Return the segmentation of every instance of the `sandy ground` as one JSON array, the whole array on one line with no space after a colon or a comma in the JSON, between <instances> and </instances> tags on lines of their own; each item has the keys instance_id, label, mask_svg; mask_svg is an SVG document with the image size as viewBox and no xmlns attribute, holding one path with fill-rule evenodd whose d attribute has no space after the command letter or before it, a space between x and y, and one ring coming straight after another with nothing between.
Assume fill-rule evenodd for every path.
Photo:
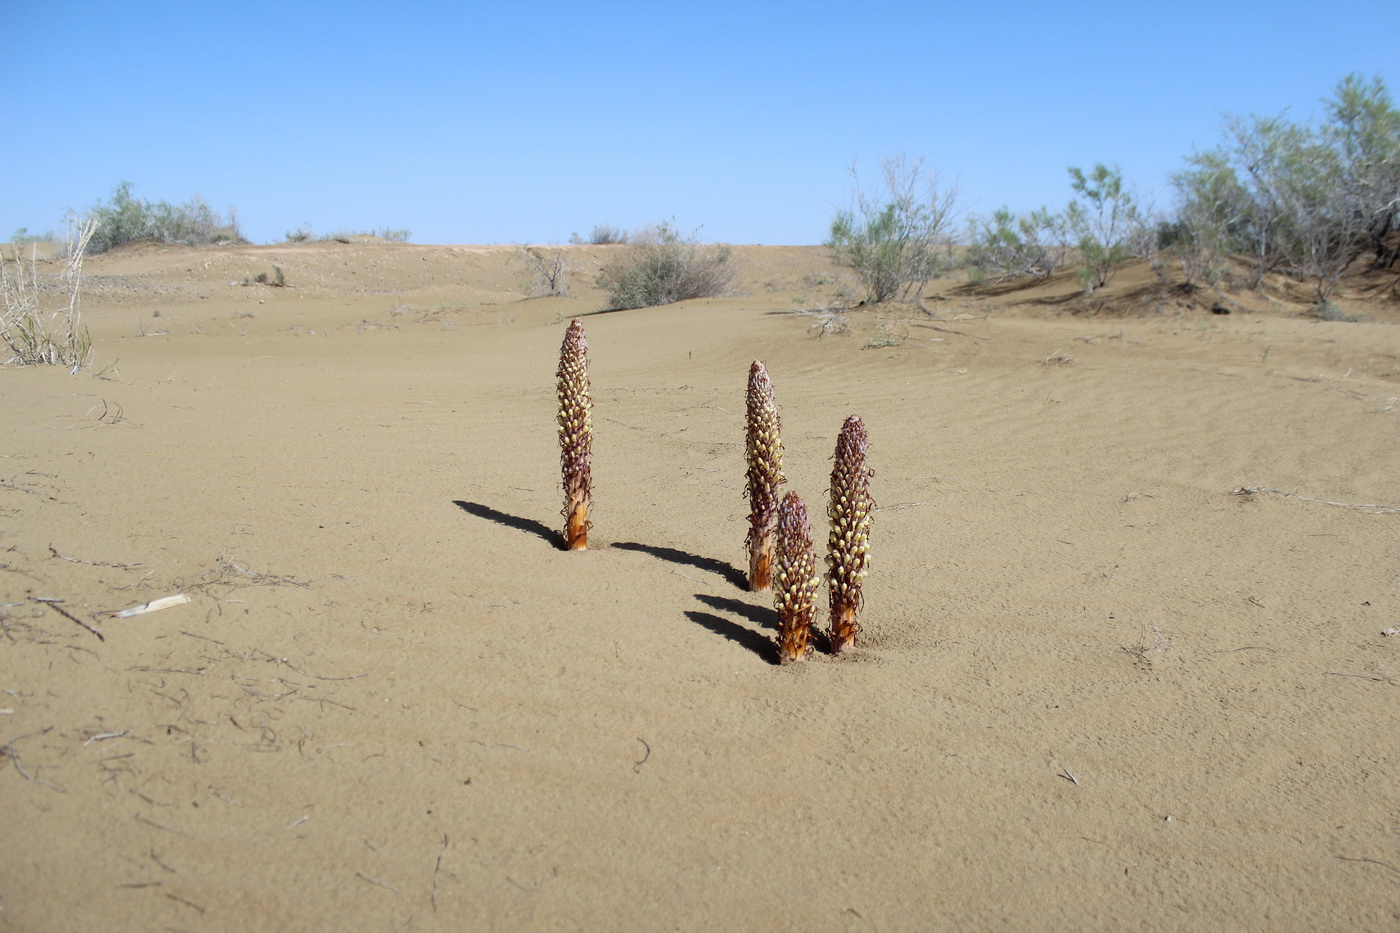
<instances>
[{"instance_id":1,"label":"sandy ground","mask_svg":"<svg viewBox=\"0 0 1400 933\"><path fill-rule=\"evenodd\" d=\"M827 301L840 279L817 248L743 247L741 295L604 315L590 277L608 250L576 247L573 297L522 299L524 271L506 247L428 247L354 242L204 251L143 247L89 260L85 317L97 344L90 372L0 371L0 744L0 930L1381 930L1400 926L1400 641L1400 621L1400 334L1393 305L1350 300L1372 323L1316 323L1287 301L1235 294L1235 313L1219 316L1123 285L1087 310L1048 293L944 288L932 319L909 307L851 312L848 333L821 335L820 319L787 312ZM862 640L852 655L776 666L771 597L744 589L743 391L752 360L765 360L782 410L788 482L821 517L835 436L845 416L860 413L870 431L876 513ZM590 551L562 552L553 375L565 326L584 314L593 366L595 497ZM190 603L123 619L109 613L178 593ZM279 266L289 288L240 284Z\"/></svg>"}]
</instances>

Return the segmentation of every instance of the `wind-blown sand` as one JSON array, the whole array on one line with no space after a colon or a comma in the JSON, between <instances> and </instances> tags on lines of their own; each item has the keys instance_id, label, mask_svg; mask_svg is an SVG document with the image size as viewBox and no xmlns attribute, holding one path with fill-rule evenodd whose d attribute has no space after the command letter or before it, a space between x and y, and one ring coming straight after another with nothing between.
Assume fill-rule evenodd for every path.
<instances>
[{"instance_id":1,"label":"wind-blown sand","mask_svg":"<svg viewBox=\"0 0 1400 933\"><path fill-rule=\"evenodd\" d=\"M0 930L469 930L1388 929L1400 922L1400 641L1400 496L1400 334L1393 305L1352 303L1378 323L1315 323L1286 302L1243 293L1228 316L1143 297L1138 269L1088 317L1056 302L1074 286L972 295L947 282L931 310L853 311L850 333L823 337L791 309L821 303L839 277L818 248L746 247L740 296L601 315L592 275L608 250L574 247L574 297L524 300L510 249L352 243L208 250L138 247L89 260L84 315L97 344L91 372L0 371L5 444L0 452L0 810ZM752 360L765 360L782 412L788 487L806 499L824 543L824 498L840 423L858 413L869 430L876 502L862 639L848 656L777 667L771 597L744 589L743 396ZM563 552L553 376L566 323L585 314L595 404L591 549ZM122 619L105 614L182 592L191 603ZM279 265L290 288L234 284Z\"/></svg>"}]
</instances>

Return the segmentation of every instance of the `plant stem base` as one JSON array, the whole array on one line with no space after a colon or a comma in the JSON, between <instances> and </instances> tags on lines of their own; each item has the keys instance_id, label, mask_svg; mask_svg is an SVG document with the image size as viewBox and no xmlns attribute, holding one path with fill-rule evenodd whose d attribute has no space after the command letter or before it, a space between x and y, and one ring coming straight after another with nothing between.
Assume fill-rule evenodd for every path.
<instances>
[{"instance_id":1,"label":"plant stem base","mask_svg":"<svg viewBox=\"0 0 1400 933\"><path fill-rule=\"evenodd\" d=\"M859 626L856 620L856 610L854 606L840 606L832 618L829 634L830 646L833 654L839 654L853 645L859 630Z\"/></svg>"},{"instance_id":2,"label":"plant stem base","mask_svg":"<svg viewBox=\"0 0 1400 933\"><path fill-rule=\"evenodd\" d=\"M587 514L588 507L586 502L577 502L570 510L565 535L566 550L587 550L588 524Z\"/></svg>"},{"instance_id":3,"label":"plant stem base","mask_svg":"<svg viewBox=\"0 0 1400 933\"><path fill-rule=\"evenodd\" d=\"M750 555L749 586L750 591L756 592L770 589L772 584L771 579L771 571L772 555L771 546L766 547L760 546L752 551Z\"/></svg>"}]
</instances>

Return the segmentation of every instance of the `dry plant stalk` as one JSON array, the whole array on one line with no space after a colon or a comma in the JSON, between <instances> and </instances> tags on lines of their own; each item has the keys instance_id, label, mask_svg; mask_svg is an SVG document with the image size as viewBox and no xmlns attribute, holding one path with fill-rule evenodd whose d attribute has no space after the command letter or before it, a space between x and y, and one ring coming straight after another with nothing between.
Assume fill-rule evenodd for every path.
<instances>
[{"instance_id":1,"label":"dry plant stalk","mask_svg":"<svg viewBox=\"0 0 1400 933\"><path fill-rule=\"evenodd\" d=\"M747 495L750 502L750 526L745 544L749 554L748 582L751 591L765 590L771 586L774 537L777 529L778 491L785 480L782 470L782 446L780 438L780 419L777 411L772 383L762 361L753 361L750 371L746 395L746 435Z\"/></svg>"},{"instance_id":2,"label":"dry plant stalk","mask_svg":"<svg viewBox=\"0 0 1400 933\"><path fill-rule=\"evenodd\" d=\"M587 370L587 343L582 321L576 318L571 323L564 338L558 372L558 422L565 503L562 513L567 520L564 535L566 550L582 550L587 548L587 535L591 524L588 514L591 498L591 403Z\"/></svg>"},{"instance_id":3,"label":"dry plant stalk","mask_svg":"<svg viewBox=\"0 0 1400 933\"><path fill-rule=\"evenodd\" d=\"M860 630L857 617L863 603L862 582L867 575L869 536L874 506L868 487L872 472L867 465L868 435L861 419L854 415L845 420L838 438L831 480L828 514L831 523L827 557L830 619L829 640L832 653L838 654L853 644Z\"/></svg>"},{"instance_id":4,"label":"dry plant stalk","mask_svg":"<svg viewBox=\"0 0 1400 933\"><path fill-rule=\"evenodd\" d=\"M815 595L820 583L806 507L796 492L789 492L778 506L774 574L775 605L779 615L779 625L777 639L780 665L804 659L810 651L808 642L815 616Z\"/></svg>"},{"instance_id":5,"label":"dry plant stalk","mask_svg":"<svg viewBox=\"0 0 1400 933\"><path fill-rule=\"evenodd\" d=\"M69 292L68 306L49 312L42 311L34 247L27 267L12 244L12 255L8 260L0 254L0 340L11 355L4 363L63 365L75 373L91 361L92 345L87 329L81 325L80 290L83 260L90 242L98 227L97 220L71 223L68 241L68 257L63 273Z\"/></svg>"}]
</instances>

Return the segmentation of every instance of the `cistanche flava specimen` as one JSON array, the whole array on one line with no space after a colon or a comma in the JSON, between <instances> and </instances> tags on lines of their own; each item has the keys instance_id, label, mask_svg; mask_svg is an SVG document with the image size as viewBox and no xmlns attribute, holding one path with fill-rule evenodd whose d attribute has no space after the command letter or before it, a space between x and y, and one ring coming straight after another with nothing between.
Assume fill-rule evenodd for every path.
<instances>
[{"instance_id":1,"label":"cistanche flava specimen","mask_svg":"<svg viewBox=\"0 0 1400 933\"><path fill-rule=\"evenodd\" d=\"M778 492L785 479L782 472L782 446L780 436L780 420L774 398L773 385L762 361L754 361L750 370L746 395L746 436L747 494L750 504L750 525L745 544L749 554L748 584L751 591L765 590L771 586L774 537L777 528Z\"/></svg>"},{"instance_id":2,"label":"cistanche flava specimen","mask_svg":"<svg viewBox=\"0 0 1400 933\"><path fill-rule=\"evenodd\" d=\"M810 650L808 642L815 616L815 595L820 583L806 507L796 492L788 492L778 507L774 570L775 605L779 615L779 625L777 639L780 665L804 659Z\"/></svg>"},{"instance_id":3,"label":"cistanche flava specimen","mask_svg":"<svg viewBox=\"0 0 1400 933\"><path fill-rule=\"evenodd\" d=\"M868 436L861 418L854 415L846 419L838 437L831 480L828 514L830 525L827 560L830 618L829 640L832 653L837 655L853 644L860 630L858 615L863 603L862 582L867 575L869 559L869 537L875 504L869 492L869 478L873 474L867 464Z\"/></svg>"},{"instance_id":4,"label":"cistanche flava specimen","mask_svg":"<svg viewBox=\"0 0 1400 933\"><path fill-rule=\"evenodd\" d=\"M562 346L558 373L558 423L565 504L562 513L567 520L564 534L566 550L580 550L587 548L588 529L592 526L588 516L591 499L591 401L589 391L586 335L581 319L574 319L567 330Z\"/></svg>"}]
</instances>

